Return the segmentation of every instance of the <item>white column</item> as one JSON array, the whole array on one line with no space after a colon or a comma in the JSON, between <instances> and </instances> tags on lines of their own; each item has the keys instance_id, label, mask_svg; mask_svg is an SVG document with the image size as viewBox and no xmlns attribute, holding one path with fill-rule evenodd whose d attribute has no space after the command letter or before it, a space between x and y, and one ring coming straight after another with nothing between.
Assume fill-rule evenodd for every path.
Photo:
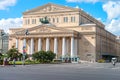
<instances>
[{"instance_id":1,"label":"white column","mask_svg":"<svg viewBox=\"0 0 120 80\"><path fill-rule=\"evenodd\" d=\"M78 42L77 44L78 40L76 39L74 39L74 56L77 57L77 52L78 54L77 50L78 52Z\"/></svg>"},{"instance_id":2,"label":"white column","mask_svg":"<svg viewBox=\"0 0 120 80\"><path fill-rule=\"evenodd\" d=\"M35 39L31 38L31 48L30 46L31 50L30 54L33 54L34 52L34 40Z\"/></svg>"},{"instance_id":3,"label":"white column","mask_svg":"<svg viewBox=\"0 0 120 80\"><path fill-rule=\"evenodd\" d=\"M31 52L30 41L29 39L28 41L28 54L32 53Z\"/></svg>"},{"instance_id":4,"label":"white column","mask_svg":"<svg viewBox=\"0 0 120 80\"><path fill-rule=\"evenodd\" d=\"M65 37L63 37L62 40L62 58L64 58L66 53L66 49L65 44L66 44L65 41Z\"/></svg>"},{"instance_id":5,"label":"white column","mask_svg":"<svg viewBox=\"0 0 120 80\"><path fill-rule=\"evenodd\" d=\"M42 49L42 41L40 37L38 40L38 51L41 51Z\"/></svg>"},{"instance_id":6,"label":"white column","mask_svg":"<svg viewBox=\"0 0 120 80\"><path fill-rule=\"evenodd\" d=\"M49 38L46 38L46 51L50 50L49 49L50 43L49 42Z\"/></svg>"},{"instance_id":7,"label":"white column","mask_svg":"<svg viewBox=\"0 0 120 80\"><path fill-rule=\"evenodd\" d=\"M56 53L56 57L57 59L57 55L58 51L57 53L58 47L57 38L54 38L54 53Z\"/></svg>"},{"instance_id":8,"label":"white column","mask_svg":"<svg viewBox=\"0 0 120 80\"><path fill-rule=\"evenodd\" d=\"M16 38L16 47L18 50L18 45L19 41L18 43L18 38Z\"/></svg>"},{"instance_id":9,"label":"white column","mask_svg":"<svg viewBox=\"0 0 120 80\"><path fill-rule=\"evenodd\" d=\"M26 39L23 39L23 47L26 47Z\"/></svg>"},{"instance_id":10,"label":"white column","mask_svg":"<svg viewBox=\"0 0 120 80\"><path fill-rule=\"evenodd\" d=\"M71 37L71 58L75 57L74 56L74 37Z\"/></svg>"}]
</instances>

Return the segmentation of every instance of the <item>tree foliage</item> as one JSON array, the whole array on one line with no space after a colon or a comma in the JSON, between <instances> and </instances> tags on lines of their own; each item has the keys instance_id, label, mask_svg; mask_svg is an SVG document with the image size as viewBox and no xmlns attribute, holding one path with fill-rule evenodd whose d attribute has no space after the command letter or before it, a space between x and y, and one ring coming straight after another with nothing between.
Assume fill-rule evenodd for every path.
<instances>
[{"instance_id":1,"label":"tree foliage","mask_svg":"<svg viewBox=\"0 0 120 80\"><path fill-rule=\"evenodd\" d=\"M17 49L13 47L12 48L8 50L6 54L9 56L7 57L11 59L11 60L19 58L22 58L22 53L19 52L18 49Z\"/></svg>"},{"instance_id":2,"label":"tree foliage","mask_svg":"<svg viewBox=\"0 0 120 80\"><path fill-rule=\"evenodd\" d=\"M48 52L44 51L40 51L36 52L32 55L33 59L34 59L42 63L46 63L50 62L54 59L56 55L51 51L46 51Z\"/></svg>"}]
</instances>

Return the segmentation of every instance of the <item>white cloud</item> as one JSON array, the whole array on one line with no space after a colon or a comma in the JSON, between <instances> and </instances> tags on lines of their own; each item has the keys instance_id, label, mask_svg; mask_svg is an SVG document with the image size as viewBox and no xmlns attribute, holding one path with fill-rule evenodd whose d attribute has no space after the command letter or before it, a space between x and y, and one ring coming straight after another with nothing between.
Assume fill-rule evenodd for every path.
<instances>
[{"instance_id":1,"label":"white cloud","mask_svg":"<svg viewBox=\"0 0 120 80\"><path fill-rule=\"evenodd\" d=\"M68 2L78 2L82 3L80 2L91 3L102 2L115 1L120 1L118 0L65 0Z\"/></svg>"},{"instance_id":2,"label":"white cloud","mask_svg":"<svg viewBox=\"0 0 120 80\"><path fill-rule=\"evenodd\" d=\"M100 18L95 18L99 21L102 22L102 19Z\"/></svg>"},{"instance_id":3,"label":"white cloud","mask_svg":"<svg viewBox=\"0 0 120 80\"><path fill-rule=\"evenodd\" d=\"M17 0L0 0L0 10L4 10L8 9L9 6L14 6L16 4Z\"/></svg>"},{"instance_id":4,"label":"white cloud","mask_svg":"<svg viewBox=\"0 0 120 80\"><path fill-rule=\"evenodd\" d=\"M106 29L111 32L117 35L120 35L120 19L112 19L111 21L106 23Z\"/></svg>"},{"instance_id":5,"label":"white cloud","mask_svg":"<svg viewBox=\"0 0 120 80\"><path fill-rule=\"evenodd\" d=\"M100 0L65 0L68 2L85 2L89 3L90 2L95 3L99 1Z\"/></svg>"},{"instance_id":6,"label":"white cloud","mask_svg":"<svg viewBox=\"0 0 120 80\"><path fill-rule=\"evenodd\" d=\"M79 8L78 4L75 8Z\"/></svg>"},{"instance_id":7,"label":"white cloud","mask_svg":"<svg viewBox=\"0 0 120 80\"><path fill-rule=\"evenodd\" d=\"M109 21L110 19L111 21L111 19L120 17L120 1L115 2L111 1L109 1L109 2L103 5L103 10L107 13Z\"/></svg>"},{"instance_id":8,"label":"white cloud","mask_svg":"<svg viewBox=\"0 0 120 80\"><path fill-rule=\"evenodd\" d=\"M17 28L22 26L22 17L20 18L14 18L2 19L0 21L0 29L4 29L6 33L9 29L10 28Z\"/></svg>"},{"instance_id":9,"label":"white cloud","mask_svg":"<svg viewBox=\"0 0 120 80\"><path fill-rule=\"evenodd\" d=\"M108 2L103 5L103 9L107 14L107 19L105 25L106 25L106 29L111 32L117 35L120 35L120 1L114 2L116 1L110 1Z\"/></svg>"}]
</instances>

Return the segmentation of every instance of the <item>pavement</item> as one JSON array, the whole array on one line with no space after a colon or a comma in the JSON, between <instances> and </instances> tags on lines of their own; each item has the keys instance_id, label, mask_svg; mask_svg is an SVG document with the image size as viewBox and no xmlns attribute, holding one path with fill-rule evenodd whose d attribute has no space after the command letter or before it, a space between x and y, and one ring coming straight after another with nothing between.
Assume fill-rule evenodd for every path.
<instances>
[{"instance_id":1,"label":"pavement","mask_svg":"<svg viewBox=\"0 0 120 80\"><path fill-rule=\"evenodd\" d=\"M18 65L14 67L12 66L0 66L0 80L120 80L120 63L117 63L115 67L110 63L84 63L78 64L65 63L61 64L40 64L32 65L28 65L22 66L24 65Z\"/></svg>"}]
</instances>

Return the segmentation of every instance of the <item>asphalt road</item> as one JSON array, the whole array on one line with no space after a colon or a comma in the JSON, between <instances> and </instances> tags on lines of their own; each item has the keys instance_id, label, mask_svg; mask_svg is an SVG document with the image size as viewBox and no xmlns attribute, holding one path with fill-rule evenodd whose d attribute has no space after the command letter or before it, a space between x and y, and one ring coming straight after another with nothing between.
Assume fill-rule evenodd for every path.
<instances>
[{"instance_id":1,"label":"asphalt road","mask_svg":"<svg viewBox=\"0 0 120 80\"><path fill-rule=\"evenodd\" d=\"M15 67L11 66L6 66L4 67L0 66L0 80L120 80L120 64L119 64L115 67L114 67L110 64L40 64L38 65L33 65L17 66Z\"/></svg>"}]
</instances>

